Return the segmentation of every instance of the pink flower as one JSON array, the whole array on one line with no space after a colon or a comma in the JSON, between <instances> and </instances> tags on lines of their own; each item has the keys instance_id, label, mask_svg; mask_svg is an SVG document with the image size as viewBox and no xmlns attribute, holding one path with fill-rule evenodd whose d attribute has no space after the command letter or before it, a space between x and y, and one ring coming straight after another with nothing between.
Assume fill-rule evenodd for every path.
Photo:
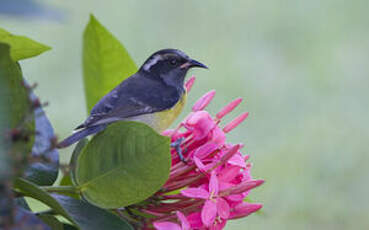
<instances>
[{"instance_id":1,"label":"pink flower","mask_svg":"<svg viewBox=\"0 0 369 230\"><path fill-rule=\"evenodd\" d=\"M178 219L181 223L181 225L171 222L155 222L153 223L154 227L158 230L188 230L190 229L190 225L186 217L179 211L177 211L176 214Z\"/></svg>"},{"instance_id":2,"label":"pink flower","mask_svg":"<svg viewBox=\"0 0 369 230\"><path fill-rule=\"evenodd\" d=\"M208 191L202 188L189 188L181 191L181 194L187 197L195 198L204 199L206 200L202 208L201 215L201 220L205 226L209 226L213 224L217 216L223 219L228 219L230 212L230 208L227 202L223 198L219 196L219 186L218 179L214 171L212 171L211 176L208 187Z\"/></svg>"},{"instance_id":3,"label":"pink flower","mask_svg":"<svg viewBox=\"0 0 369 230\"><path fill-rule=\"evenodd\" d=\"M186 229L223 229L229 220L245 217L262 208L262 204L252 204L244 201L251 190L261 185L265 181L253 179L250 172L252 167L251 163L246 163L250 156L241 154L242 144L235 145L226 142L226 134L241 124L247 117L249 113L243 113L222 128L220 125L223 118L232 111L241 103L242 99L238 98L221 109L214 118L204 109L212 101L216 92L212 90L200 98L192 108L192 112L173 130L167 130L162 134L171 137L172 143L181 140L180 147L183 151L185 162L181 161L175 148L171 149L172 159L172 164L169 178L161 190L141 204L137 204L130 208L144 216L144 229L175 230ZM195 78L193 76L185 85L188 91L192 88ZM135 215L131 218L139 218Z\"/></svg>"}]
</instances>

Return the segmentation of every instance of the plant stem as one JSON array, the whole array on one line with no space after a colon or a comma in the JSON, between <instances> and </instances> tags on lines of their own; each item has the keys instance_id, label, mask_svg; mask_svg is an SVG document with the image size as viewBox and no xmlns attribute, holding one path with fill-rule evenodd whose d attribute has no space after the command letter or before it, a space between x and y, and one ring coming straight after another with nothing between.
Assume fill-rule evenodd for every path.
<instances>
[{"instance_id":1,"label":"plant stem","mask_svg":"<svg viewBox=\"0 0 369 230\"><path fill-rule=\"evenodd\" d=\"M73 186L41 186L41 188L48 192L65 193L79 193L79 191L77 187Z\"/></svg>"}]
</instances>

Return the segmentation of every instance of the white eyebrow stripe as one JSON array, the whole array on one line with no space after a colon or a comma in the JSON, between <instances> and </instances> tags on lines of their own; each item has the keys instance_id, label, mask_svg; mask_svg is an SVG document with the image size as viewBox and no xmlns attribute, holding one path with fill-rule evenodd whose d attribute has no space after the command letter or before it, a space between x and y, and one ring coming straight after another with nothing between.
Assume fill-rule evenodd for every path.
<instances>
[{"instance_id":1,"label":"white eyebrow stripe","mask_svg":"<svg viewBox=\"0 0 369 230\"><path fill-rule=\"evenodd\" d=\"M160 55L156 55L152 58L143 66L144 70L149 71L149 70L151 67L151 66L155 65L158 61L162 60L162 57Z\"/></svg>"}]
</instances>

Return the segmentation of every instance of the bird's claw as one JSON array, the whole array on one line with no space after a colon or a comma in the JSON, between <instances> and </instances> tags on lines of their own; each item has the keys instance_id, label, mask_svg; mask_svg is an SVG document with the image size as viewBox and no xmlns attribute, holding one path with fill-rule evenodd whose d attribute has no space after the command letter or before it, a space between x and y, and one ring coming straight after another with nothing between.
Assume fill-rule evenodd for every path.
<instances>
[{"instance_id":1,"label":"bird's claw","mask_svg":"<svg viewBox=\"0 0 369 230\"><path fill-rule=\"evenodd\" d=\"M185 138L183 137L178 139L175 142L171 143L170 147L174 148L177 153L179 157L180 161L186 164L189 162L184 158L183 153L181 146L181 145ZM186 148L184 152L184 153L186 152Z\"/></svg>"}]
</instances>

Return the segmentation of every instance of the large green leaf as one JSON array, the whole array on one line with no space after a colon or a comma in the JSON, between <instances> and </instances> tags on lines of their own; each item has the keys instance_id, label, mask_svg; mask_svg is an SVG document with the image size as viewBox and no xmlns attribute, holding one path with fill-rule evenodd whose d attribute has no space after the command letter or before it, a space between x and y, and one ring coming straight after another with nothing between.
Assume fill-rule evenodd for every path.
<instances>
[{"instance_id":1,"label":"large green leaf","mask_svg":"<svg viewBox=\"0 0 369 230\"><path fill-rule=\"evenodd\" d=\"M0 77L2 82L1 86L5 89L0 90L0 97L7 104L1 105L1 114L10 114L9 121L4 123L4 128L0 128L3 132L13 133L11 129L17 128L17 138L13 138L13 142L9 137L6 144L13 146L12 155L18 154L24 156L32 152L32 156L36 157L37 161L28 166L24 173L24 177L42 185L51 185L56 179L58 172L58 152L54 149L50 149L51 145L51 139L54 135L51 125L44 113L41 107L36 108L32 112L30 101L34 101L38 98L24 86L26 85L22 77L20 66L10 58L9 49L8 44L3 44L0 49ZM35 128L36 125L36 135L33 135ZM20 168L18 171L22 171Z\"/></svg>"},{"instance_id":2,"label":"large green leaf","mask_svg":"<svg viewBox=\"0 0 369 230\"><path fill-rule=\"evenodd\" d=\"M95 104L106 94L122 81L137 71L137 67L124 47L105 27L101 25L93 15L91 15L90 20L84 32L83 41L83 67L85 90L88 111L90 111Z\"/></svg>"},{"instance_id":3,"label":"large green leaf","mask_svg":"<svg viewBox=\"0 0 369 230\"><path fill-rule=\"evenodd\" d=\"M53 194L51 195L45 191L41 189L31 182L19 178L14 182L14 187L25 195L31 197L40 201L47 205L51 208L57 213L63 216L77 226L82 230L113 230L120 229L124 230L129 229L129 230L133 229L129 224L115 215L106 210L99 208L88 203L84 201L79 200L66 196Z\"/></svg>"},{"instance_id":4,"label":"large green leaf","mask_svg":"<svg viewBox=\"0 0 369 230\"><path fill-rule=\"evenodd\" d=\"M72 156L70 160L69 167L70 168L69 173L64 175L60 182L60 185L63 186L71 186L74 184L76 184L75 173L76 163L77 159L83 148L87 145L88 141L87 138L85 138L78 142L78 143L73 151ZM65 195L67 195L77 199L81 199L80 198L79 194L65 193Z\"/></svg>"},{"instance_id":5,"label":"large green leaf","mask_svg":"<svg viewBox=\"0 0 369 230\"><path fill-rule=\"evenodd\" d=\"M23 157L30 152L33 144L34 122L33 113L30 112L30 101L28 97L28 92L25 87L23 81L21 70L18 64L13 61L10 56L10 47L6 44L0 42L0 96L1 104L0 109L1 119L0 123L1 153L0 157L8 158L9 151L11 151L12 156L17 156L17 158ZM4 167L0 167L4 171L5 175L13 171L8 169L9 165L5 165ZM18 166L17 174L21 172L22 168ZM7 162L6 159L3 161L1 158L1 162ZM17 131L13 130L15 127Z\"/></svg>"},{"instance_id":6,"label":"large green leaf","mask_svg":"<svg viewBox=\"0 0 369 230\"><path fill-rule=\"evenodd\" d=\"M170 154L170 141L168 137L161 136L151 128L143 123L122 121L112 124L103 131L95 136L82 151L77 160L76 171L76 182L86 200L100 207L107 208L116 208L125 206L139 202L147 198L158 190L168 180L171 159Z\"/></svg>"},{"instance_id":7,"label":"large green leaf","mask_svg":"<svg viewBox=\"0 0 369 230\"><path fill-rule=\"evenodd\" d=\"M7 71L7 67L9 63L11 63L9 51L9 46L5 44L0 44L0 184L7 180L10 175L11 171L11 166L12 166L10 157L9 153L10 143L6 135L9 131L11 127L11 122L12 112L9 103L11 100L11 92L10 83Z\"/></svg>"},{"instance_id":8,"label":"large green leaf","mask_svg":"<svg viewBox=\"0 0 369 230\"><path fill-rule=\"evenodd\" d=\"M59 156L58 152L52 143L55 136L53 128L50 122L41 106L34 110L35 124L35 128L36 132L35 139L32 150L32 156L40 160L31 164L27 167L24 173L24 177L29 180L39 185L52 185L57 178L59 169ZM31 92L30 95L31 100L34 101L39 100L33 92Z\"/></svg>"},{"instance_id":9,"label":"large green leaf","mask_svg":"<svg viewBox=\"0 0 369 230\"><path fill-rule=\"evenodd\" d=\"M29 103L27 97L27 93L25 88L22 84L22 76L19 66L10 58L10 49L9 45L0 42L0 216L1 222L12 222L14 215L14 207L10 185L10 182L15 174L20 175L23 169L24 164L23 161L18 162L18 159L23 159L28 151L30 151L32 144L32 140L27 135L32 132L32 122L26 122L22 124L29 107ZM14 131L15 128L20 131ZM15 167L15 162L18 165Z\"/></svg>"},{"instance_id":10,"label":"large green leaf","mask_svg":"<svg viewBox=\"0 0 369 230\"><path fill-rule=\"evenodd\" d=\"M52 230L64 230L63 223L58 220L55 216L48 214L39 214L38 217L39 218L45 223L49 226L50 226Z\"/></svg>"},{"instance_id":11,"label":"large green leaf","mask_svg":"<svg viewBox=\"0 0 369 230\"><path fill-rule=\"evenodd\" d=\"M47 46L37 42L24 36L20 36L14 35L5 30L1 28L0 29L0 42L3 43L9 44L11 47L10 52L11 58L12 56L13 61L17 61L35 56L36 56L46 51L51 49L51 48Z\"/></svg>"},{"instance_id":12,"label":"large green leaf","mask_svg":"<svg viewBox=\"0 0 369 230\"><path fill-rule=\"evenodd\" d=\"M14 128L16 127L23 126L23 122L26 115L29 114L29 108L31 107L29 98L28 97L28 93L24 85L21 70L19 64L14 62L10 57L9 54L10 47L4 43L0 43L0 77L3 85L1 86L5 89L0 91L0 97L4 99L7 104L2 110L7 111L6 114L11 114L10 121L10 128ZM33 121L32 124L25 124L34 128Z\"/></svg>"},{"instance_id":13,"label":"large green leaf","mask_svg":"<svg viewBox=\"0 0 369 230\"><path fill-rule=\"evenodd\" d=\"M69 166L70 166L70 179L72 183L72 184L76 184L76 179L75 175L77 160L82 151L85 146L87 146L88 142L87 138L85 138L78 142L78 143L73 151Z\"/></svg>"}]
</instances>

